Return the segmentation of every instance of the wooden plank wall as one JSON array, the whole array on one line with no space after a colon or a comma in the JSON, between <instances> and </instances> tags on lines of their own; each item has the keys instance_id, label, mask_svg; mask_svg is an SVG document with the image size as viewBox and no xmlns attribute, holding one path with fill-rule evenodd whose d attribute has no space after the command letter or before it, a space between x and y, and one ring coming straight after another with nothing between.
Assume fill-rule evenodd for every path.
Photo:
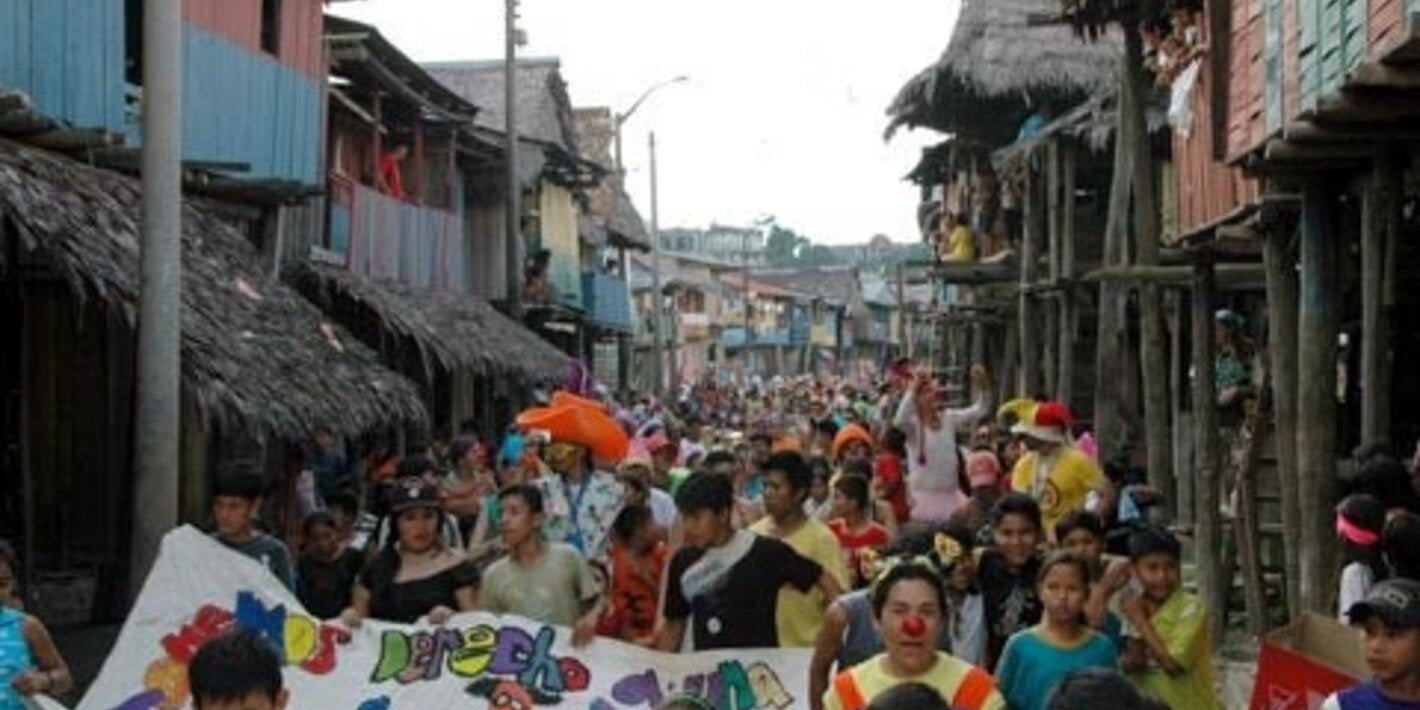
<instances>
[{"instance_id":1,"label":"wooden plank wall","mask_svg":"<svg viewBox=\"0 0 1420 710\"><path fill-rule=\"evenodd\" d=\"M1208 100L1211 95L1211 73L1206 71L1202 73L1191 98L1193 110L1193 129L1186 138L1176 130L1173 135L1173 158L1176 163L1178 232L1184 234L1215 222L1239 207L1255 199L1257 194L1257 181L1244 177L1242 172L1214 159L1212 137L1209 130L1213 108Z\"/></svg>"},{"instance_id":2,"label":"wooden plank wall","mask_svg":"<svg viewBox=\"0 0 1420 710\"><path fill-rule=\"evenodd\" d=\"M351 271L379 280L395 280L412 286L445 289L461 293L468 292L469 256L462 218L455 213L424 207L393 199L366 186L354 183L331 194L332 228L341 222L336 213L349 210L349 246L347 264ZM342 203L343 198L352 200L348 205Z\"/></svg>"},{"instance_id":3,"label":"wooden plank wall","mask_svg":"<svg viewBox=\"0 0 1420 710\"><path fill-rule=\"evenodd\" d=\"M1368 8L1369 13L1368 36L1372 56L1389 48L1399 41L1404 32L1405 0L1370 0ZM1412 11L1420 8L1420 2L1412 2Z\"/></svg>"},{"instance_id":4,"label":"wooden plank wall","mask_svg":"<svg viewBox=\"0 0 1420 710\"><path fill-rule=\"evenodd\" d=\"M1264 104L1265 67L1263 58L1265 41L1264 14L1265 0L1236 0L1232 5L1232 34L1231 39L1229 101L1227 121L1227 156L1232 157L1247 152L1258 145L1266 138L1267 132Z\"/></svg>"},{"instance_id":5,"label":"wooden plank wall","mask_svg":"<svg viewBox=\"0 0 1420 710\"><path fill-rule=\"evenodd\" d=\"M0 88L28 93L41 113L72 126L122 132L125 126L124 101L124 3L111 0L0 0Z\"/></svg>"},{"instance_id":6,"label":"wooden plank wall","mask_svg":"<svg viewBox=\"0 0 1420 710\"><path fill-rule=\"evenodd\" d=\"M323 79L325 72L323 42L323 8L320 0L279 0L281 11L279 47L276 56L283 65L297 70L312 78ZM264 53L260 44L262 0L185 0L183 7L184 20L197 27L225 38L253 53Z\"/></svg>"},{"instance_id":7,"label":"wooden plank wall","mask_svg":"<svg viewBox=\"0 0 1420 710\"><path fill-rule=\"evenodd\" d=\"M78 566L97 570L99 577L98 615L109 618L126 591L127 545L130 517L131 463L131 414L134 356L131 331L107 318L99 304L80 305L60 282L28 282L23 287L21 325L26 434L23 442L32 470L37 561L41 568L60 569Z\"/></svg>"}]
</instances>

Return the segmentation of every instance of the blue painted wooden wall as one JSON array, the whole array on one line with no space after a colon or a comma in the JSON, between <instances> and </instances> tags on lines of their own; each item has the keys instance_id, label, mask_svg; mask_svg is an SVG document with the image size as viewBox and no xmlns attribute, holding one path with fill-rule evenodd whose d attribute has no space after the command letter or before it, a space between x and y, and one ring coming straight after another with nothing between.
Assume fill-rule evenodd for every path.
<instances>
[{"instance_id":1,"label":"blue painted wooden wall","mask_svg":"<svg viewBox=\"0 0 1420 710\"><path fill-rule=\"evenodd\" d=\"M320 184L321 170L319 164L323 132L323 88L317 81L263 53L249 51L230 40L189 24L184 25L183 130L184 158L188 160L248 163L251 170L240 177L288 179L306 184Z\"/></svg>"},{"instance_id":2,"label":"blue painted wooden wall","mask_svg":"<svg viewBox=\"0 0 1420 710\"><path fill-rule=\"evenodd\" d=\"M0 0L0 88L28 93L39 111L59 122L72 127L102 128L117 132L124 128L124 3L116 0Z\"/></svg>"},{"instance_id":3,"label":"blue painted wooden wall","mask_svg":"<svg viewBox=\"0 0 1420 710\"><path fill-rule=\"evenodd\" d=\"M184 160L249 164L250 170L237 177L287 180L315 186L321 183L320 155L323 138L323 88L319 80L260 51L254 52L208 30L184 22L183 111ZM117 0L0 0L0 87L29 94L40 112L69 127L106 129L124 134L128 146L141 144L138 117L125 115L124 37L124 3Z\"/></svg>"}]
</instances>

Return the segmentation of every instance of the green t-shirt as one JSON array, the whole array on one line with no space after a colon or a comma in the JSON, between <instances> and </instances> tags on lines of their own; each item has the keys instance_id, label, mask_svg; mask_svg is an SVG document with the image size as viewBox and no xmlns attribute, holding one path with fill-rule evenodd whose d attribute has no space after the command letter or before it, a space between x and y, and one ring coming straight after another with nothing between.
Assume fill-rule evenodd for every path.
<instances>
[{"instance_id":1,"label":"green t-shirt","mask_svg":"<svg viewBox=\"0 0 1420 710\"><path fill-rule=\"evenodd\" d=\"M488 567L484 574L480 594L480 603L489 613L514 614L536 621L567 627L573 627L582 613L582 603L594 600L600 592L589 565L573 547L564 543L548 543L542 556L531 565L524 565L514 561L511 555L501 558Z\"/></svg>"},{"instance_id":2,"label":"green t-shirt","mask_svg":"<svg viewBox=\"0 0 1420 710\"><path fill-rule=\"evenodd\" d=\"M1207 625L1208 611L1197 597L1178 589L1149 619L1167 646L1169 654L1184 666L1184 671L1177 675L1170 675L1157 665L1152 665L1146 670L1134 675L1135 681L1142 690L1153 695L1174 710L1216 710L1220 708L1214 693L1214 673Z\"/></svg>"}]
</instances>

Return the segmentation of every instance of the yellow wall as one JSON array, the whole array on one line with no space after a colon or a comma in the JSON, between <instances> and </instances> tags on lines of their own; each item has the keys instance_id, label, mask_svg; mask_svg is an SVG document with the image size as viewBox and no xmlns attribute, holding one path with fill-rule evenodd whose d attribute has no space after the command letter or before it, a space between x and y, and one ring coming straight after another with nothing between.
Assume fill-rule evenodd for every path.
<instances>
[{"instance_id":1,"label":"yellow wall","mask_svg":"<svg viewBox=\"0 0 1420 710\"><path fill-rule=\"evenodd\" d=\"M582 306L581 285L581 255L577 230L577 208L570 190L544 181L541 186L539 206L542 248L551 251L550 277L558 298L561 302L578 307Z\"/></svg>"}]
</instances>

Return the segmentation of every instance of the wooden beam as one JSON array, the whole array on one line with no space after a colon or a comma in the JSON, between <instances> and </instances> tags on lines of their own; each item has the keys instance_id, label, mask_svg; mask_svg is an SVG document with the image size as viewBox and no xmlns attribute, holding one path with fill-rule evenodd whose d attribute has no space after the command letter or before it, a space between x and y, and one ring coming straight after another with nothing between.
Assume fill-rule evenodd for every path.
<instances>
[{"instance_id":1,"label":"wooden beam","mask_svg":"<svg viewBox=\"0 0 1420 710\"><path fill-rule=\"evenodd\" d=\"M1042 212L1043 200L1041 181L1034 168L1033 160L1028 159L1025 180L1023 206L1024 231L1021 240L1019 271L1020 287L1018 311L1018 320L1021 369L1016 395L1031 396L1040 390L1040 345L1034 303L1028 291L1035 280L1037 251L1041 238L1040 229L1045 216Z\"/></svg>"},{"instance_id":2,"label":"wooden beam","mask_svg":"<svg viewBox=\"0 0 1420 710\"><path fill-rule=\"evenodd\" d=\"M1190 284L1194 277L1194 268L1190 266L1170 266L1137 264L1121 266L1103 267L1085 274L1084 280L1088 282L1121 282L1133 284L1150 283L1163 286L1181 287ZM1264 279L1265 273L1261 263L1219 264L1214 266L1215 279L1219 285L1259 282Z\"/></svg>"},{"instance_id":3,"label":"wooden beam","mask_svg":"<svg viewBox=\"0 0 1420 710\"><path fill-rule=\"evenodd\" d=\"M1060 254L1060 278L1067 283L1073 283L1076 271L1075 259L1076 255L1075 194L1078 147L1072 142L1064 142L1061 147L1062 192ZM1074 404L1075 355L1078 327L1078 314L1074 289L1066 289L1060 293L1058 306L1060 313L1059 343L1057 347L1058 365L1057 398L1075 411L1081 411Z\"/></svg>"},{"instance_id":4,"label":"wooden beam","mask_svg":"<svg viewBox=\"0 0 1420 710\"><path fill-rule=\"evenodd\" d=\"M1333 235L1335 194L1323 178L1315 175L1306 181L1300 233L1300 264L1298 334L1298 411L1307 415L1298 419L1296 446L1299 478L1299 503L1303 525L1301 529L1301 599L1303 610L1329 614L1333 597L1334 543L1332 512L1337 490L1336 461L1337 412L1336 387L1336 359L1340 295L1339 280L1339 238Z\"/></svg>"},{"instance_id":5,"label":"wooden beam","mask_svg":"<svg viewBox=\"0 0 1420 710\"><path fill-rule=\"evenodd\" d=\"M1346 72L1344 87L1349 88L1415 90L1420 89L1420 71L1374 62L1364 62Z\"/></svg>"},{"instance_id":6,"label":"wooden beam","mask_svg":"<svg viewBox=\"0 0 1420 710\"><path fill-rule=\"evenodd\" d=\"M1373 156L1373 150L1370 146L1344 143L1325 143L1321 144L1289 142L1283 139L1273 139L1268 141L1264 150L1264 160L1270 163L1282 163L1346 161L1369 161Z\"/></svg>"},{"instance_id":7,"label":"wooden beam","mask_svg":"<svg viewBox=\"0 0 1420 710\"><path fill-rule=\"evenodd\" d=\"M1403 167L1383 149L1377 152L1377 160L1364 188L1362 198L1361 268L1362 314L1361 347L1361 443L1391 443L1391 400L1389 366L1391 333L1390 314L1386 306L1387 242L1398 236L1390 232L1393 224L1398 225L1402 208Z\"/></svg>"},{"instance_id":8,"label":"wooden beam","mask_svg":"<svg viewBox=\"0 0 1420 710\"><path fill-rule=\"evenodd\" d=\"M23 137L23 142L46 150L63 151L73 151L116 146L121 144L121 136L103 129L85 129L56 128Z\"/></svg>"},{"instance_id":9,"label":"wooden beam","mask_svg":"<svg viewBox=\"0 0 1420 710\"><path fill-rule=\"evenodd\" d=\"M1413 95L1361 90L1343 90L1320 98L1314 111L1301 114L1305 118L1342 122L1390 122L1402 117L1420 116L1420 98Z\"/></svg>"},{"instance_id":10,"label":"wooden beam","mask_svg":"<svg viewBox=\"0 0 1420 710\"><path fill-rule=\"evenodd\" d=\"M1300 541L1302 521L1300 513L1296 455L1297 395L1297 354L1298 280L1295 253L1291 246L1290 234L1279 230L1268 234L1264 242L1264 262L1267 273L1267 316L1272 396L1282 524L1286 533L1283 537L1286 601L1290 619L1300 614Z\"/></svg>"},{"instance_id":11,"label":"wooden beam","mask_svg":"<svg viewBox=\"0 0 1420 710\"><path fill-rule=\"evenodd\" d=\"M1193 267L1191 320L1192 364L1194 370L1192 406L1196 480L1194 500L1195 541L1194 550L1199 592L1209 616L1209 630L1218 639L1226 613L1226 582L1232 578L1222 572L1219 467L1222 460L1217 422L1213 307L1215 286L1213 266L1208 254L1203 253Z\"/></svg>"},{"instance_id":12,"label":"wooden beam","mask_svg":"<svg viewBox=\"0 0 1420 710\"><path fill-rule=\"evenodd\" d=\"M1384 127L1376 126L1358 127L1352 124L1343 124L1314 121L1295 121L1284 126L1282 136L1283 140L1293 143L1329 143L1362 142L1371 144L1388 141L1420 141L1420 126L1408 124L1398 124Z\"/></svg>"}]
</instances>

